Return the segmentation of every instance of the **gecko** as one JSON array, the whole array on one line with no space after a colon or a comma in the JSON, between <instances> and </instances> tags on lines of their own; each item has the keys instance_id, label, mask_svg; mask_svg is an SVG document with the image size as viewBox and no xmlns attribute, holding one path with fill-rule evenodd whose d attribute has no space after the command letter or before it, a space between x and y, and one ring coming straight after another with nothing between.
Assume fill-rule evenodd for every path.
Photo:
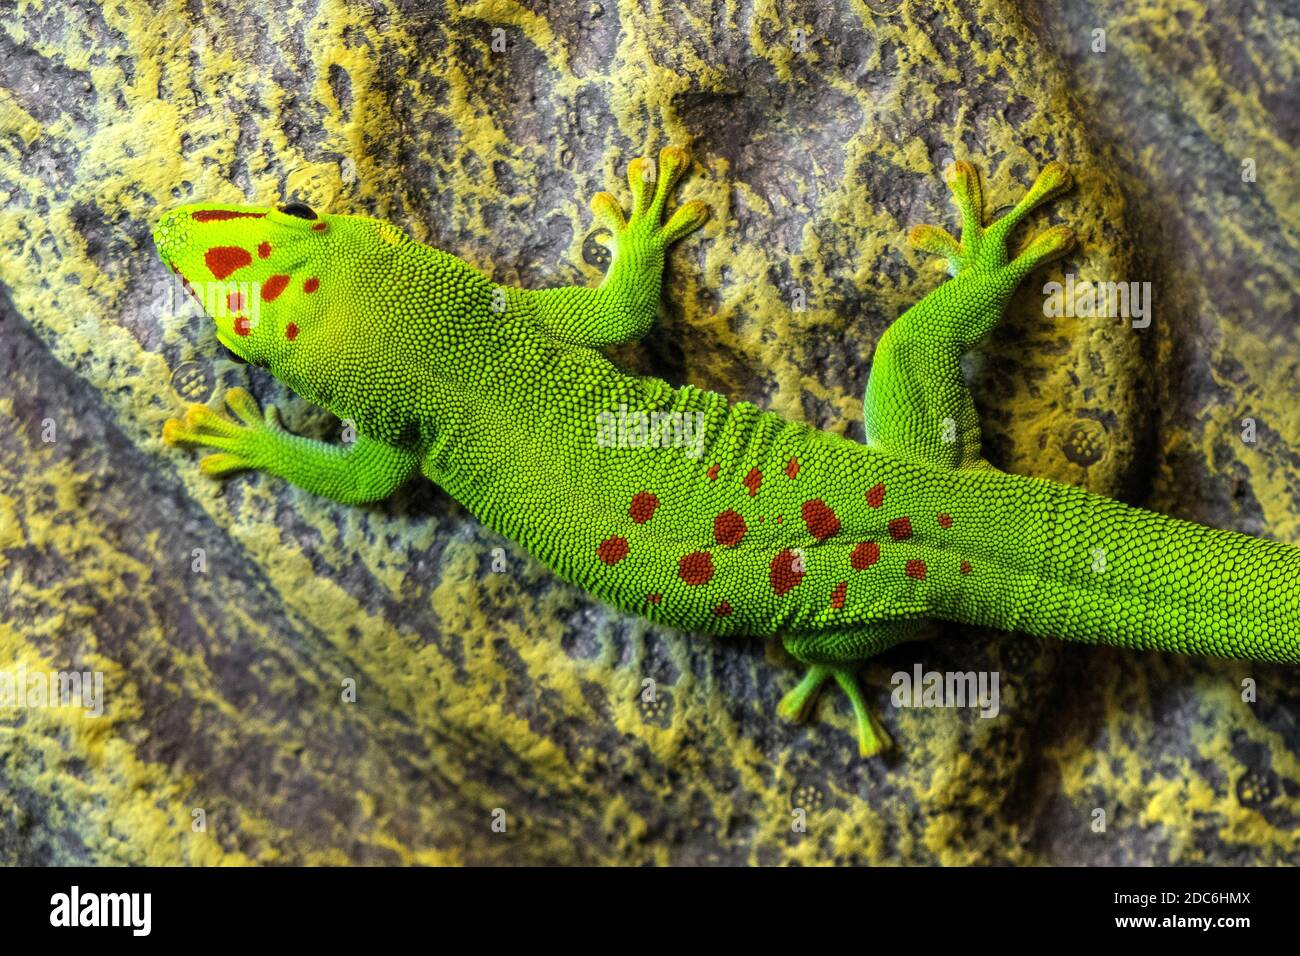
<instances>
[{"instance_id":1,"label":"gecko","mask_svg":"<svg viewBox=\"0 0 1300 956\"><path fill-rule=\"evenodd\" d=\"M306 205L189 204L163 214L152 235L161 258L202 303L221 345L349 424L352 440L334 444L292 434L243 387L224 393L228 413L197 403L163 425L165 443L211 449L198 468L214 478L255 469L346 505L382 500L418 474L438 484L487 528L516 542L561 577L610 605L677 629L708 635L774 635L806 671L777 705L781 717L804 720L823 686L833 681L848 696L863 757L893 745L859 684L858 671L869 657L917 635L933 619L1087 643L1267 661L1300 662L1300 547L1174 519L1068 485L999 470L984 457L979 418L959 362L994 326L1025 277L1074 247L1072 229L1051 225L1011 254L1008 237L1027 214L1072 186L1068 168L1050 161L1006 214L986 222L980 179L971 163L957 160L943 174L960 217L959 238L937 225L917 225L906 237L914 248L946 259L949 277L889 325L875 346L864 401L864 443L705 390L621 371L603 350L642 338L658 316L667 251L710 218L706 203L669 201L691 159L673 145L628 165L629 212L608 191L595 194L589 208L608 233L611 260L600 284L532 290L502 286L460 258L414 240L393 224L364 216L320 213Z\"/></svg>"}]
</instances>

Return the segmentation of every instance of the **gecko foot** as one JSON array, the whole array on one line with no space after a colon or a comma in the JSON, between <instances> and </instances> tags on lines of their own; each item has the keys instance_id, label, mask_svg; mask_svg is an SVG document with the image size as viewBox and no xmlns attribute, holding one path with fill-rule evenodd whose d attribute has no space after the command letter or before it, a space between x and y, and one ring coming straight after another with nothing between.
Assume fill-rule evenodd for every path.
<instances>
[{"instance_id":1,"label":"gecko foot","mask_svg":"<svg viewBox=\"0 0 1300 956\"><path fill-rule=\"evenodd\" d=\"M778 706L778 714L783 717L798 722L806 718L818 692L827 679L833 677L848 697L853 707L857 727L860 755L864 757L874 756L893 745L890 737L873 715L862 693L853 667L823 664L812 664L800 683L783 697Z\"/></svg>"},{"instance_id":2,"label":"gecko foot","mask_svg":"<svg viewBox=\"0 0 1300 956\"><path fill-rule=\"evenodd\" d=\"M960 242L944 229L929 224L913 227L907 238L914 247L947 258L951 273L955 276L967 270L997 272L1009 268L1014 275L1022 276L1043 263L1064 255L1074 244L1073 232L1066 226L1056 226L1036 235L1014 259L1009 258L1006 246L1007 235L1029 212L1070 187L1072 180L1068 169L1059 162L1050 162L1043 168L1026 194L1004 215L987 226L983 225L983 197L978 174L969 163L958 161L946 168L945 179L963 220Z\"/></svg>"},{"instance_id":3,"label":"gecko foot","mask_svg":"<svg viewBox=\"0 0 1300 956\"><path fill-rule=\"evenodd\" d=\"M264 417L256 401L245 388L231 388L225 395L225 403L239 421L200 404L190 405L183 419L169 419L164 425L162 435L165 442L172 445L195 445L220 449L217 453L205 456L199 463L203 473L213 477L223 477L238 471L259 467L262 451L270 431L278 429L278 416L274 406L268 406Z\"/></svg>"},{"instance_id":4,"label":"gecko foot","mask_svg":"<svg viewBox=\"0 0 1300 956\"><path fill-rule=\"evenodd\" d=\"M704 202L692 201L677 207L665 225L663 219L668 199L675 185L689 164L689 156L683 148L668 145L660 153L658 166L646 157L635 159L628 166L628 180L633 199L631 217L626 219L616 198L607 192L597 193L591 201L591 208L597 219L612 232L615 258L624 251L634 252L649 247L659 252L704 224L709 219L709 208Z\"/></svg>"}]
</instances>

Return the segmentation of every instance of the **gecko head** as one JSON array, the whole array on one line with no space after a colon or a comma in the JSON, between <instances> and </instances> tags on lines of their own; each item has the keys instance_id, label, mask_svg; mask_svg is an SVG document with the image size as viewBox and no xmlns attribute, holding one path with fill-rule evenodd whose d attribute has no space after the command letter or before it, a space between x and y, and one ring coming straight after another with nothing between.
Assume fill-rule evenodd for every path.
<instances>
[{"instance_id":1,"label":"gecko head","mask_svg":"<svg viewBox=\"0 0 1300 956\"><path fill-rule=\"evenodd\" d=\"M214 322L218 341L243 361L272 366L297 348L330 349L328 314L353 301L355 270L332 269L330 264L358 258L348 250L390 248L408 241L399 229L366 217L322 214L297 202L270 207L234 205L187 205L168 212L159 221L152 235L160 256Z\"/></svg>"}]
</instances>

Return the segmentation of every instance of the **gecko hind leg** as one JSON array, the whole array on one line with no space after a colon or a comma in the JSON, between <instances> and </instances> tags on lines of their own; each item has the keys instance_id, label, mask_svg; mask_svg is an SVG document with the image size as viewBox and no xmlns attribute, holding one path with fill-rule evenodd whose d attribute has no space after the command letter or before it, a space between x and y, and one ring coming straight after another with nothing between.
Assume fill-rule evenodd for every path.
<instances>
[{"instance_id":1,"label":"gecko hind leg","mask_svg":"<svg viewBox=\"0 0 1300 956\"><path fill-rule=\"evenodd\" d=\"M848 698L853 708L861 757L870 757L892 747L892 740L871 709L859 684L857 670L866 658L879 651L910 638L919 622L908 620L884 622L846 633L835 632L787 636L783 642L787 651L798 660L809 665L808 671L798 684L783 697L777 708L779 716L800 723L810 715L813 703L824 684L832 677Z\"/></svg>"},{"instance_id":2,"label":"gecko hind leg","mask_svg":"<svg viewBox=\"0 0 1300 956\"><path fill-rule=\"evenodd\" d=\"M963 220L960 241L939 226L917 225L908 236L913 247L945 257L953 278L939 286L890 325L877 344L864 398L864 424L868 445L895 456L942 468L991 468L982 455L982 436L976 408L960 365L961 357L997 324L1014 290L1034 268L1066 253L1073 243L1073 233L1065 226L1052 227L1034 237L1016 258L1008 258L1006 236L1029 212L1069 187L1072 178L1064 165L1053 161L1044 167L1029 190L1006 214L985 227L980 179L971 164L957 161L946 170L945 178Z\"/></svg>"}]
</instances>

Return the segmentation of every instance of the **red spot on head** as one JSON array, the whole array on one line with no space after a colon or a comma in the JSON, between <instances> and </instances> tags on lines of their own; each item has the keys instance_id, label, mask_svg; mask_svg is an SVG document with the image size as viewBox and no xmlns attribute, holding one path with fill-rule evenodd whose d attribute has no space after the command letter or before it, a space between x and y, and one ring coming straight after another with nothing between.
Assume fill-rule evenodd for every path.
<instances>
[{"instance_id":1,"label":"red spot on head","mask_svg":"<svg viewBox=\"0 0 1300 956\"><path fill-rule=\"evenodd\" d=\"M653 604L659 604L662 599L662 594L657 593L646 594L646 601Z\"/></svg>"},{"instance_id":2,"label":"red spot on head","mask_svg":"<svg viewBox=\"0 0 1300 956\"><path fill-rule=\"evenodd\" d=\"M266 213L256 212L248 212L224 210L200 210L192 214L193 221L203 223L214 221L221 221L239 218L263 218Z\"/></svg>"},{"instance_id":3,"label":"red spot on head","mask_svg":"<svg viewBox=\"0 0 1300 956\"><path fill-rule=\"evenodd\" d=\"M724 617L731 615L733 610L730 604L725 600L713 609L713 613L717 616Z\"/></svg>"},{"instance_id":4,"label":"red spot on head","mask_svg":"<svg viewBox=\"0 0 1300 956\"><path fill-rule=\"evenodd\" d=\"M786 467L786 473L789 478L792 479L796 478L800 467L797 458L791 458Z\"/></svg>"},{"instance_id":5,"label":"red spot on head","mask_svg":"<svg viewBox=\"0 0 1300 956\"><path fill-rule=\"evenodd\" d=\"M680 559L678 573L680 578L688 585L701 585L706 583L713 577L714 569L710 553L698 551L687 555Z\"/></svg>"},{"instance_id":6,"label":"red spot on head","mask_svg":"<svg viewBox=\"0 0 1300 956\"><path fill-rule=\"evenodd\" d=\"M260 296L263 301L268 302L274 301L285 289L290 280L290 276L282 274L274 274L267 279L261 286Z\"/></svg>"},{"instance_id":7,"label":"red spot on head","mask_svg":"<svg viewBox=\"0 0 1300 956\"><path fill-rule=\"evenodd\" d=\"M719 468L719 464L714 464L706 471L706 476L710 481L714 481L718 478Z\"/></svg>"},{"instance_id":8,"label":"red spot on head","mask_svg":"<svg viewBox=\"0 0 1300 956\"><path fill-rule=\"evenodd\" d=\"M960 573L964 575L971 573L972 567L970 563L966 561L962 561L960 565Z\"/></svg>"},{"instance_id":9,"label":"red spot on head","mask_svg":"<svg viewBox=\"0 0 1300 956\"><path fill-rule=\"evenodd\" d=\"M951 527L953 520L949 514L940 512L937 519L939 524L942 528L947 529Z\"/></svg>"},{"instance_id":10,"label":"red spot on head","mask_svg":"<svg viewBox=\"0 0 1300 956\"><path fill-rule=\"evenodd\" d=\"M783 523L783 516L781 515L777 515L775 519L776 523L779 524Z\"/></svg>"},{"instance_id":11,"label":"red spot on head","mask_svg":"<svg viewBox=\"0 0 1300 956\"><path fill-rule=\"evenodd\" d=\"M324 222L318 222L312 226L313 231L322 232L327 229L327 224Z\"/></svg>"},{"instance_id":12,"label":"red spot on head","mask_svg":"<svg viewBox=\"0 0 1300 956\"><path fill-rule=\"evenodd\" d=\"M755 496L762 482L762 475L759 469L753 467L743 480L743 484L749 491L750 497Z\"/></svg>"},{"instance_id":13,"label":"red spot on head","mask_svg":"<svg viewBox=\"0 0 1300 956\"><path fill-rule=\"evenodd\" d=\"M913 532L909 518L905 516L889 521L888 528L891 538L896 541L906 540L912 537Z\"/></svg>"},{"instance_id":14,"label":"red spot on head","mask_svg":"<svg viewBox=\"0 0 1300 956\"><path fill-rule=\"evenodd\" d=\"M228 293L227 300L227 306L229 311L236 312L242 311L245 307L244 295L240 292Z\"/></svg>"},{"instance_id":15,"label":"red spot on head","mask_svg":"<svg viewBox=\"0 0 1300 956\"><path fill-rule=\"evenodd\" d=\"M294 322L290 322L286 325L285 332L285 336L288 341L293 341L297 336L299 332L299 328Z\"/></svg>"},{"instance_id":16,"label":"red spot on head","mask_svg":"<svg viewBox=\"0 0 1300 956\"><path fill-rule=\"evenodd\" d=\"M235 317L233 321L233 329L238 336L248 336L251 332L251 323L248 317L240 315Z\"/></svg>"},{"instance_id":17,"label":"red spot on head","mask_svg":"<svg viewBox=\"0 0 1300 956\"><path fill-rule=\"evenodd\" d=\"M268 258L271 253L271 246L269 242L264 241L257 246L257 251L259 258L264 259Z\"/></svg>"},{"instance_id":18,"label":"red spot on head","mask_svg":"<svg viewBox=\"0 0 1300 956\"><path fill-rule=\"evenodd\" d=\"M878 484L865 493L867 504L874 509L881 507L884 501L886 491L884 484Z\"/></svg>"},{"instance_id":19,"label":"red spot on head","mask_svg":"<svg viewBox=\"0 0 1300 956\"><path fill-rule=\"evenodd\" d=\"M834 512L820 499L813 499L804 503L802 507L802 516L810 534L819 541L833 536L840 528L840 523Z\"/></svg>"},{"instance_id":20,"label":"red spot on head","mask_svg":"<svg viewBox=\"0 0 1300 956\"><path fill-rule=\"evenodd\" d=\"M251 256L245 249L232 246L221 246L208 249L204 254L205 263L216 279L224 279L238 269L249 265L252 261Z\"/></svg>"},{"instance_id":21,"label":"red spot on head","mask_svg":"<svg viewBox=\"0 0 1300 956\"><path fill-rule=\"evenodd\" d=\"M919 580L925 580L927 569L925 562L919 559L913 559L906 562L905 572L907 576Z\"/></svg>"},{"instance_id":22,"label":"red spot on head","mask_svg":"<svg viewBox=\"0 0 1300 956\"><path fill-rule=\"evenodd\" d=\"M729 509L719 514L715 519L713 528L715 539L719 544L726 546L735 546L740 542L747 530L745 522L737 512Z\"/></svg>"},{"instance_id":23,"label":"red spot on head","mask_svg":"<svg viewBox=\"0 0 1300 956\"><path fill-rule=\"evenodd\" d=\"M316 277L310 277L304 282L303 291L307 294L312 294L319 288L319 279Z\"/></svg>"},{"instance_id":24,"label":"red spot on head","mask_svg":"<svg viewBox=\"0 0 1300 956\"><path fill-rule=\"evenodd\" d=\"M880 555L879 545L874 540L857 544L851 555L851 565L856 570L863 570L877 562Z\"/></svg>"},{"instance_id":25,"label":"red spot on head","mask_svg":"<svg viewBox=\"0 0 1300 956\"><path fill-rule=\"evenodd\" d=\"M652 493L643 491L634 495L629 506L629 515L634 522L641 524L649 520L660 503L658 498Z\"/></svg>"},{"instance_id":26,"label":"red spot on head","mask_svg":"<svg viewBox=\"0 0 1300 956\"><path fill-rule=\"evenodd\" d=\"M598 547L597 554L600 561L608 565L614 565L626 557L629 552L628 542L624 537L612 536L602 541Z\"/></svg>"},{"instance_id":27,"label":"red spot on head","mask_svg":"<svg viewBox=\"0 0 1300 956\"><path fill-rule=\"evenodd\" d=\"M847 590L847 582L840 582L835 585L832 593L831 606L832 609L840 609L844 607Z\"/></svg>"},{"instance_id":28,"label":"red spot on head","mask_svg":"<svg viewBox=\"0 0 1300 956\"><path fill-rule=\"evenodd\" d=\"M789 549L784 549L771 561L769 579L772 588L777 595L783 595L800 584L806 572L803 566L801 557Z\"/></svg>"}]
</instances>

